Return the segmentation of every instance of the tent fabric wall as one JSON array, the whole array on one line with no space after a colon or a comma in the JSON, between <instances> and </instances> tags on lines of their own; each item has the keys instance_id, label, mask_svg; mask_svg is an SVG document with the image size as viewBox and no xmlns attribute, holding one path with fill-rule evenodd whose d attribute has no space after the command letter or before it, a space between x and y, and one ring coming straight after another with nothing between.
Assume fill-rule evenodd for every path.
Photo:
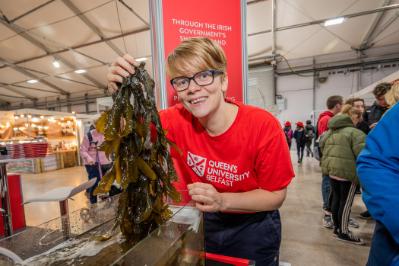
<instances>
[{"instance_id":1,"label":"tent fabric wall","mask_svg":"<svg viewBox=\"0 0 399 266\"><path fill-rule=\"evenodd\" d=\"M281 123L287 120L294 121L304 121L308 119L312 119L311 115L314 110L318 112L326 109L326 101L329 96L334 95L340 95L347 99L353 93L373 83L394 72L399 70L399 67L393 67L389 68L384 68L369 70L365 70L361 72L351 72L329 75L325 83L316 82L315 91L313 95L313 77L303 77L295 75L281 76L277 77L277 94L283 96L286 100L286 110L281 111L277 116ZM372 93L363 97L367 105L371 105L374 100ZM313 109L313 98L315 98L315 106Z\"/></svg>"},{"instance_id":2,"label":"tent fabric wall","mask_svg":"<svg viewBox=\"0 0 399 266\"><path fill-rule=\"evenodd\" d=\"M257 106L261 108L268 109L274 105L273 79L273 73L272 68L268 67L258 68L250 70L248 74L248 96L247 103L251 105Z\"/></svg>"}]
</instances>

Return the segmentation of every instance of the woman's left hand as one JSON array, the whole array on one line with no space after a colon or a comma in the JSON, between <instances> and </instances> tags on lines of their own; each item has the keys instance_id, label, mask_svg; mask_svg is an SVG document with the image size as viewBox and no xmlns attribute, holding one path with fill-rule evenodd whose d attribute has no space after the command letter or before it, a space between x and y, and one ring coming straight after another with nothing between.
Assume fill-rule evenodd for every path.
<instances>
[{"instance_id":1,"label":"woman's left hand","mask_svg":"<svg viewBox=\"0 0 399 266\"><path fill-rule=\"evenodd\" d=\"M223 198L222 193L219 193L211 184L196 182L187 186L189 191L189 193L196 204L196 208L204 212L216 212L224 210Z\"/></svg>"}]
</instances>

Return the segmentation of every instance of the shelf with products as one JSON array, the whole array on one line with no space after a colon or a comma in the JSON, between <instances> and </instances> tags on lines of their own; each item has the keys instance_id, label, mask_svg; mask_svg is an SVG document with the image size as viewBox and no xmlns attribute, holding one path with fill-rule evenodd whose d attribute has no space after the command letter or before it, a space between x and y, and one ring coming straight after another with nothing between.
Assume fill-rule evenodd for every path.
<instances>
[{"instance_id":1,"label":"shelf with products","mask_svg":"<svg viewBox=\"0 0 399 266\"><path fill-rule=\"evenodd\" d=\"M0 160L10 159L8 171L38 173L68 167L77 166L79 162L78 158L79 136L79 131L80 121L77 120L74 114L30 109L23 109L9 112L0 112L0 146L5 151L3 155L0 155ZM27 159L15 161L17 159Z\"/></svg>"}]
</instances>

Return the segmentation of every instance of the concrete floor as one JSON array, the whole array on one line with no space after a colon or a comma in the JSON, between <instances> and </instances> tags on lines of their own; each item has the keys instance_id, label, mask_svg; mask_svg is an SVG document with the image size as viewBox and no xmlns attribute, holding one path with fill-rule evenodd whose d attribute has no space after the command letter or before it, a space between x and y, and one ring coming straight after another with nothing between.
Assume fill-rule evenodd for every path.
<instances>
[{"instance_id":1,"label":"concrete floor","mask_svg":"<svg viewBox=\"0 0 399 266\"><path fill-rule=\"evenodd\" d=\"M304 158L303 162L300 166L297 162L297 157L292 151L291 156L296 176L288 188L288 193L286 201L281 209L281 213L283 228L283 237L281 251L281 260L289 262L293 266L365 266L368 256L372 234L374 227L374 221L366 221L358 218L359 214L366 209L361 199L360 195L356 195L352 208L352 212L351 217L355 218L360 226L358 229L350 229L366 242L366 246L359 246L342 242L337 240L333 237L332 230L327 229L322 226L322 222L321 175L321 171L319 166L319 162L312 158Z\"/></svg>"},{"instance_id":2,"label":"concrete floor","mask_svg":"<svg viewBox=\"0 0 399 266\"><path fill-rule=\"evenodd\" d=\"M87 181L87 175L84 167L75 167L38 174L22 174L22 187L24 200L27 200L50 190L61 187L68 186L76 186ZM26 224L29 226L35 226L55 218L59 217L59 202L48 202L40 203L36 202L25 205L25 212ZM73 200L68 200L69 209L71 212L87 206L90 203L84 193L80 193L73 197Z\"/></svg>"},{"instance_id":3,"label":"concrete floor","mask_svg":"<svg viewBox=\"0 0 399 266\"><path fill-rule=\"evenodd\" d=\"M346 266L364 266L367 260L374 222L357 219L361 228L352 230L361 236L366 242L366 246L358 246L341 242L333 238L332 231L322 227L321 194L320 190L321 184L321 173L317 161L306 157L301 165L296 163L297 157L293 152L292 156L296 177L288 188L287 198L281 210L283 229L283 237L280 260L289 263L293 266L335 266L339 265ZM22 181L24 198L26 199L54 188L65 186L75 186L87 180L85 169L81 167L75 167L46 173L38 175L32 174L22 174ZM25 206L26 224L34 226L54 218L58 217L59 209L58 203L33 203ZM69 201L70 212L86 206L88 201L82 192ZM360 196L356 196L352 210L352 217L356 218L365 208Z\"/></svg>"}]
</instances>

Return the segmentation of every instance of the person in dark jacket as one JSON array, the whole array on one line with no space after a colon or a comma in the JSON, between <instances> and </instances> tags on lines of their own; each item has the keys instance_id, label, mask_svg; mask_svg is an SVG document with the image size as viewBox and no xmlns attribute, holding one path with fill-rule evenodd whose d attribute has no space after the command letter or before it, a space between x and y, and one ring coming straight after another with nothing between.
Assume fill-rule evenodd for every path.
<instances>
[{"instance_id":1,"label":"person in dark jacket","mask_svg":"<svg viewBox=\"0 0 399 266\"><path fill-rule=\"evenodd\" d=\"M370 133L367 138L365 147L359 156L357 162L357 169L359 177L363 190L362 197L370 213L376 222L376 226L372 240L367 266L399 266L399 176L399 140L398 136L399 128L399 88L399 81L398 84L394 84L386 96L387 101L392 107L383 117L375 128Z\"/></svg>"},{"instance_id":2,"label":"person in dark jacket","mask_svg":"<svg viewBox=\"0 0 399 266\"><path fill-rule=\"evenodd\" d=\"M363 118L365 122L367 122L370 128L370 129L374 128L385 112L388 108L388 105L385 98L385 94L389 91L391 87L391 83L387 83L385 82L379 84L374 88L373 93L376 99L372 106L366 111Z\"/></svg>"},{"instance_id":3,"label":"person in dark jacket","mask_svg":"<svg viewBox=\"0 0 399 266\"><path fill-rule=\"evenodd\" d=\"M349 105L362 112L362 118L360 122L356 125L356 127L367 135L370 131L371 130L368 124L364 119L365 115L365 104L363 99L361 98L349 98L345 103L345 105ZM368 211L366 210L360 213L359 217L363 219L371 219L371 217ZM357 194L361 194L359 185L357 189Z\"/></svg>"},{"instance_id":4,"label":"person in dark jacket","mask_svg":"<svg viewBox=\"0 0 399 266\"><path fill-rule=\"evenodd\" d=\"M291 147L293 135L293 132L291 128L291 123L290 121L286 121L284 125L284 133L286 137L287 143L290 150Z\"/></svg>"},{"instance_id":5,"label":"person in dark jacket","mask_svg":"<svg viewBox=\"0 0 399 266\"><path fill-rule=\"evenodd\" d=\"M298 163L301 163L303 159L303 155L306 143L306 140L304 127L303 122L297 122L296 124L296 128L294 132L294 139L296 140L297 150L298 159Z\"/></svg>"},{"instance_id":6,"label":"person in dark jacket","mask_svg":"<svg viewBox=\"0 0 399 266\"><path fill-rule=\"evenodd\" d=\"M315 136L315 129L313 125L312 124L311 120L307 120L306 123L305 129L306 147L306 155L308 158L310 154L312 158L314 156L311 148L313 140Z\"/></svg>"},{"instance_id":7,"label":"person in dark jacket","mask_svg":"<svg viewBox=\"0 0 399 266\"><path fill-rule=\"evenodd\" d=\"M370 130L374 128L388 108L389 107L385 98L385 94L389 91L392 85L393 84L389 83L384 82L379 84L374 88L373 93L375 98L375 102L373 104L364 114L363 119L368 125L370 129ZM372 219L370 214L367 210L361 213L360 214L360 218L365 219Z\"/></svg>"},{"instance_id":8,"label":"person in dark jacket","mask_svg":"<svg viewBox=\"0 0 399 266\"><path fill-rule=\"evenodd\" d=\"M330 176L331 194L331 208L334 227L334 232L340 240L356 244L363 244L362 240L354 235L348 228L351 209L358 181L356 173L356 158L364 146L365 138L365 134L353 126L358 123L362 115L360 111L351 107L348 111L349 115L341 114L334 117L328 122L329 129L321 138L320 145L323 155L321 159L322 174Z\"/></svg>"},{"instance_id":9,"label":"person in dark jacket","mask_svg":"<svg viewBox=\"0 0 399 266\"><path fill-rule=\"evenodd\" d=\"M347 100L346 99L345 105L349 105L358 110L362 112L362 117L364 117L365 110L365 106L364 99L360 98L351 98ZM367 122L362 119L361 120L361 121L355 125L357 129L361 130L361 131L367 135L369 133L370 129L370 128Z\"/></svg>"}]
</instances>

